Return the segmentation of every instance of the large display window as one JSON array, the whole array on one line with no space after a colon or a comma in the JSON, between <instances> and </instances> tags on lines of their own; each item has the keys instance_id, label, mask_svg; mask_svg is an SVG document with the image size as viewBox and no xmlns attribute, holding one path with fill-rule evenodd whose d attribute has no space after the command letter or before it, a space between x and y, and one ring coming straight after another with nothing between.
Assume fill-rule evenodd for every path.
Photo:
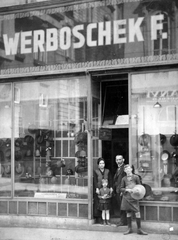
<instances>
[{"instance_id":1,"label":"large display window","mask_svg":"<svg viewBox=\"0 0 178 240\"><path fill-rule=\"evenodd\" d=\"M13 149L13 147L11 143L12 129L12 127L11 129L13 119L12 118L12 109L11 105L12 93L12 89L11 84L1 84L0 87L0 139L0 196L7 197L11 196L11 189L12 179L8 177L11 173L11 164L12 162L11 157Z\"/></svg>"},{"instance_id":2,"label":"large display window","mask_svg":"<svg viewBox=\"0 0 178 240\"><path fill-rule=\"evenodd\" d=\"M178 137L177 133L178 125L178 111L177 107L178 99L178 71L162 71L157 72L135 74L131 75L131 152L132 162L138 174L142 177L143 183L149 185L152 189L145 200L176 201L177 201L178 173Z\"/></svg>"},{"instance_id":3,"label":"large display window","mask_svg":"<svg viewBox=\"0 0 178 240\"><path fill-rule=\"evenodd\" d=\"M0 100L1 121L0 140L2 143L0 147L1 155L6 155L1 160L1 180L2 186L0 190L0 195L4 196L5 192L9 197L13 188L14 197L57 198L61 199L71 198L88 199L88 180L87 137L86 125L87 113L87 97L88 93L87 86L87 80L85 76L80 77L58 78L52 80L50 79L46 80L19 82L11 84L13 91L11 91L11 85L0 85ZM10 144L11 138L14 147L11 151ZM13 185L9 184L14 177ZM11 124L11 115L13 115L13 120ZM14 106L11 109L11 100ZM14 170L12 175L11 169Z\"/></svg>"}]
</instances>

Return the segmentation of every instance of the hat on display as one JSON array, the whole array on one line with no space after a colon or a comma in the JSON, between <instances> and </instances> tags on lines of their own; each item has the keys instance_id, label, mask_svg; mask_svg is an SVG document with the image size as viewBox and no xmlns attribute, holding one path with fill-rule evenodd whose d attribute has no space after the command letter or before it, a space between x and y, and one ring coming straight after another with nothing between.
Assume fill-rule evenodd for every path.
<instances>
[{"instance_id":1,"label":"hat on display","mask_svg":"<svg viewBox=\"0 0 178 240\"><path fill-rule=\"evenodd\" d=\"M86 157L87 155L86 156L86 151L82 150L80 150L75 153L75 157L80 158Z\"/></svg>"},{"instance_id":2,"label":"hat on display","mask_svg":"<svg viewBox=\"0 0 178 240\"><path fill-rule=\"evenodd\" d=\"M45 140L50 142L53 141L53 132L50 130L46 130L48 131L44 132L44 133L45 138L44 136Z\"/></svg>"},{"instance_id":3,"label":"hat on display","mask_svg":"<svg viewBox=\"0 0 178 240\"><path fill-rule=\"evenodd\" d=\"M3 175L4 173L4 166L1 166L1 170L0 174Z\"/></svg>"},{"instance_id":4,"label":"hat on display","mask_svg":"<svg viewBox=\"0 0 178 240\"><path fill-rule=\"evenodd\" d=\"M16 147L20 147L22 145L23 141L21 138L17 138L15 141L15 145Z\"/></svg>"},{"instance_id":5,"label":"hat on display","mask_svg":"<svg viewBox=\"0 0 178 240\"><path fill-rule=\"evenodd\" d=\"M0 139L0 146L1 148L4 144L4 143L3 139Z\"/></svg>"},{"instance_id":6,"label":"hat on display","mask_svg":"<svg viewBox=\"0 0 178 240\"><path fill-rule=\"evenodd\" d=\"M0 151L0 162L1 164L4 160L4 155L3 151Z\"/></svg>"},{"instance_id":7,"label":"hat on display","mask_svg":"<svg viewBox=\"0 0 178 240\"><path fill-rule=\"evenodd\" d=\"M144 134L146 133L142 134L139 138L139 144L142 146L148 146L149 142L150 144L151 138L149 134Z\"/></svg>"},{"instance_id":8,"label":"hat on display","mask_svg":"<svg viewBox=\"0 0 178 240\"><path fill-rule=\"evenodd\" d=\"M26 156L28 157L32 156L32 152L31 149L28 149L26 152Z\"/></svg>"},{"instance_id":9,"label":"hat on display","mask_svg":"<svg viewBox=\"0 0 178 240\"><path fill-rule=\"evenodd\" d=\"M5 142L6 146L6 147L10 147L11 145L11 139L9 138L7 138Z\"/></svg>"},{"instance_id":10,"label":"hat on display","mask_svg":"<svg viewBox=\"0 0 178 240\"><path fill-rule=\"evenodd\" d=\"M162 146L166 141L166 136L162 134L160 134L160 142Z\"/></svg>"},{"instance_id":11,"label":"hat on display","mask_svg":"<svg viewBox=\"0 0 178 240\"><path fill-rule=\"evenodd\" d=\"M26 135L24 139L24 143L25 142L28 144L33 144L34 140L34 138L30 135Z\"/></svg>"},{"instance_id":12,"label":"hat on display","mask_svg":"<svg viewBox=\"0 0 178 240\"><path fill-rule=\"evenodd\" d=\"M29 124L28 128L28 132L31 134L35 134L37 130L37 127L33 124Z\"/></svg>"},{"instance_id":13,"label":"hat on display","mask_svg":"<svg viewBox=\"0 0 178 240\"><path fill-rule=\"evenodd\" d=\"M175 147L178 146L178 134L175 134L171 136L170 140L170 144Z\"/></svg>"},{"instance_id":14,"label":"hat on display","mask_svg":"<svg viewBox=\"0 0 178 240\"><path fill-rule=\"evenodd\" d=\"M142 185L139 184L135 186L132 190L133 192L131 194L132 198L136 199L134 200L139 200L143 198L145 196L146 192L145 187Z\"/></svg>"},{"instance_id":15,"label":"hat on display","mask_svg":"<svg viewBox=\"0 0 178 240\"><path fill-rule=\"evenodd\" d=\"M167 150L163 150L161 154L161 159L162 161L166 161L170 158L170 154Z\"/></svg>"},{"instance_id":16,"label":"hat on display","mask_svg":"<svg viewBox=\"0 0 178 240\"><path fill-rule=\"evenodd\" d=\"M15 151L15 160L21 160L22 158L22 152L20 151Z\"/></svg>"},{"instance_id":17,"label":"hat on display","mask_svg":"<svg viewBox=\"0 0 178 240\"><path fill-rule=\"evenodd\" d=\"M18 174L22 175L23 174L25 169L23 165L22 164L18 162L15 167L15 171L17 175Z\"/></svg>"},{"instance_id":18,"label":"hat on display","mask_svg":"<svg viewBox=\"0 0 178 240\"><path fill-rule=\"evenodd\" d=\"M44 137L43 135L37 135L36 138L37 143L40 145L41 145L45 142Z\"/></svg>"},{"instance_id":19,"label":"hat on display","mask_svg":"<svg viewBox=\"0 0 178 240\"><path fill-rule=\"evenodd\" d=\"M8 164L4 165L4 173L6 174L10 174L11 172L11 167L10 163L6 163Z\"/></svg>"},{"instance_id":20,"label":"hat on display","mask_svg":"<svg viewBox=\"0 0 178 240\"><path fill-rule=\"evenodd\" d=\"M5 152L5 157L6 159L10 159L11 157L11 149L7 149Z\"/></svg>"}]
</instances>

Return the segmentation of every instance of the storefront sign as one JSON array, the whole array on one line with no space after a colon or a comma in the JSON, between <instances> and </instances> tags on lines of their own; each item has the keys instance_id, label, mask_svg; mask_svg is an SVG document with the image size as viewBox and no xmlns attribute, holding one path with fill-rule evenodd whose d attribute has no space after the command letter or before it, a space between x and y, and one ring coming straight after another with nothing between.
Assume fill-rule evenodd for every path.
<instances>
[{"instance_id":1,"label":"storefront sign","mask_svg":"<svg viewBox=\"0 0 178 240\"><path fill-rule=\"evenodd\" d=\"M0 52L1 66L0 75L12 75L44 73L72 71L77 71L83 69L92 69L106 67L124 67L141 66L147 64L151 65L160 63L164 64L177 62L178 56L176 45L177 28L175 23L176 19L172 17L178 14L178 4L175 0L167 1L158 1L153 5L151 1L133 0L109 0L105 1L97 1L79 4L75 5L61 6L49 9L41 9L34 11L14 13L0 16L1 27Z\"/></svg>"},{"instance_id":2,"label":"storefront sign","mask_svg":"<svg viewBox=\"0 0 178 240\"><path fill-rule=\"evenodd\" d=\"M6 55L14 55L18 53L18 49L20 54L25 54L41 52L47 52L60 50L77 49L82 48L85 44L89 47L94 47L114 44L122 44L129 43L137 41L140 42L144 41L143 34L141 28L141 23L142 25L145 17L141 17L135 20L134 18L111 21L95 23L91 23L86 26L86 28L84 24L74 26L73 28L69 27L63 27L59 30L56 28L48 28L45 30L41 29L32 31L27 31L14 33L13 37L8 36L11 34L3 34L3 41ZM164 15L163 14L151 16L150 20L151 26L150 25L151 32L150 36L151 40L158 40L158 30L163 30ZM167 39L167 32L162 32L162 39ZM93 40L94 36L95 32L98 36L97 40ZM72 41L72 39L76 39L76 42ZM85 31L86 35L83 35Z\"/></svg>"}]
</instances>

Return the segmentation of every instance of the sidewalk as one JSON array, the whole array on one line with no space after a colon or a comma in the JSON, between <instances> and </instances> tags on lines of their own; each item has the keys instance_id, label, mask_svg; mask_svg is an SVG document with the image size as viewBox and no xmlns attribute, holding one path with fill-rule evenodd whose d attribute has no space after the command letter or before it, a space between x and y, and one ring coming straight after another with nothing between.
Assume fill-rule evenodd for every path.
<instances>
[{"instance_id":1,"label":"sidewalk","mask_svg":"<svg viewBox=\"0 0 178 240\"><path fill-rule=\"evenodd\" d=\"M77 230L61 229L27 228L22 228L16 227L12 228L6 227L2 228L1 226L0 231L0 240L119 240L117 239L124 240L158 240L176 240L178 239L177 235L171 234L171 232L170 232L163 234L157 234L149 233L151 234L145 236L139 235L135 232L129 235L123 235L123 232L119 231L114 232L86 230Z\"/></svg>"},{"instance_id":2,"label":"sidewalk","mask_svg":"<svg viewBox=\"0 0 178 240\"><path fill-rule=\"evenodd\" d=\"M115 219L113 219L111 226L106 226L98 224L92 224L92 222L87 222L88 220L83 219L83 220L75 218L76 219L59 218L55 217L49 218L51 217L19 216L0 216L0 240L119 240L144 240L178 240L178 223L173 223L147 222L142 221L142 229L149 234L145 236L136 234L137 229L136 223L133 219L133 229L134 233L127 235L122 234L127 230L127 226L116 227Z\"/></svg>"}]
</instances>

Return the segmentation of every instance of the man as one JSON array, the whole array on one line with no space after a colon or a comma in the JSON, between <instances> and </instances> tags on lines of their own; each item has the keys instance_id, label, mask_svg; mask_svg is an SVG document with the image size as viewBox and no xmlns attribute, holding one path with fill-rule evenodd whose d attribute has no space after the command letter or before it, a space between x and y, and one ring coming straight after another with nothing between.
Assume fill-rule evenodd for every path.
<instances>
[{"instance_id":1,"label":"man","mask_svg":"<svg viewBox=\"0 0 178 240\"><path fill-rule=\"evenodd\" d=\"M122 155L117 155L115 160L118 167L116 173L115 173L113 181L114 185L114 189L116 200L118 204L120 217L120 222L116 225L119 226L123 226L127 225L126 211L121 211L121 207L122 195L120 190L121 186L121 182L122 178L127 174L124 171L124 162L125 160Z\"/></svg>"}]
</instances>

